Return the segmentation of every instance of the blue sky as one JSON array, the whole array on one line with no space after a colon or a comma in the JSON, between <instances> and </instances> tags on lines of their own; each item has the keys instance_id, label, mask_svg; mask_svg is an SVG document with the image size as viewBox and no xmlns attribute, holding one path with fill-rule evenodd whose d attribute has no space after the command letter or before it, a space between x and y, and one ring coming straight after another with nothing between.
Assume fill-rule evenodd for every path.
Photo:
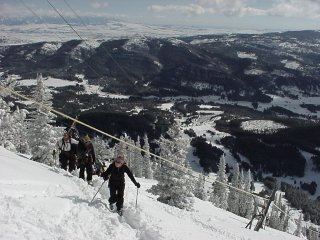
<instances>
[{"instance_id":1,"label":"blue sky","mask_svg":"<svg viewBox=\"0 0 320 240\"><path fill-rule=\"evenodd\" d=\"M70 16L74 15L67 5L68 4L81 16L103 16L116 18L135 23L166 25L182 25L232 29L279 30L320 29L320 0L170 0L163 0L159 1L151 0L48 0L55 6L66 16ZM24 7L23 3L33 9L33 11L42 16L56 16L56 14L46 0L0 0L0 16L8 17L25 16L32 14Z\"/></svg>"}]
</instances>

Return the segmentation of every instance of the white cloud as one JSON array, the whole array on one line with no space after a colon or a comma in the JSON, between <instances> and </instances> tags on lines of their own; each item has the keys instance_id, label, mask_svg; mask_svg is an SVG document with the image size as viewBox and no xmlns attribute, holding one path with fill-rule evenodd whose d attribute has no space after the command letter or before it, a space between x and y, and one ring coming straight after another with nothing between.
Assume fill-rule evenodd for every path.
<instances>
[{"instance_id":1,"label":"white cloud","mask_svg":"<svg viewBox=\"0 0 320 240\"><path fill-rule=\"evenodd\" d=\"M271 15L287 17L301 17L316 18L320 19L320 1L318 0L276 0L272 7L268 10L268 14Z\"/></svg>"},{"instance_id":2,"label":"white cloud","mask_svg":"<svg viewBox=\"0 0 320 240\"><path fill-rule=\"evenodd\" d=\"M103 2L99 2L95 1L96 2L92 2L91 5L94 9L98 9L105 8L109 6L109 4L105 2L101 3Z\"/></svg>"},{"instance_id":3,"label":"white cloud","mask_svg":"<svg viewBox=\"0 0 320 240\"><path fill-rule=\"evenodd\" d=\"M270 8L258 8L252 5L253 0L194 0L194 3L186 5L153 5L147 8L149 10L157 13L162 12L180 12L185 13L191 15L199 15L209 13L218 13L223 14L227 16L258 16L267 15L271 16L294 17L320 18L320 0L270 0L271 6Z\"/></svg>"},{"instance_id":4,"label":"white cloud","mask_svg":"<svg viewBox=\"0 0 320 240\"><path fill-rule=\"evenodd\" d=\"M6 3L0 3L0 16L4 17L17 16L26 16L30 15L27 9L23 8L25 7L21 5L14 5Z\"/></svg>"},{"instance_id":5,"label":"white cloud","mask_svg":"<svg viewBox=\"0 0 320 240\"><path fill-rule=\"evenodd\" d=\"M148 8L150 10L157 13L162 12L167 12L171 11L180 12L192 15L199 15L209 13L221 13L228 16L232 16L255 15L261 15L266 14L264 10L254 8L246 6L245 1L241 0L196 0L194 4L182 5L153 5Z\"/></svg>"},{"instance_id":6,"label":"white cloud","mask_svg":"<svg viewBox=\"0 0 320 240\"><path fill-rule=\"evenodd\" d=\"M30 17L30 16L34 17L34 14L28 9L30 9L35 12L38 16L43 17L59 17L55 11L49 7L45 9L46 8L40 8L34 4L30 4L26 3L26 7L22 4L0 3L0 17L13 18L18 16L21 17ZM125 17L125 15L116 15L108 13L102 12L98 12L94 10L90 11L82 11L75 9L75 10L79 16L88 17ZM71 11L61 8L57 7L58 10L63 16L68 17L75 17L74 13ZM100 8L107 7L109 3L98 3L100 7Z\"/></svg>"},{"instance_id":7,"label":"white cloud","mask_svg":"<svg viewBox=\"0 0 320 240\"><path fill-rule=\"evenodd\" d=\"M169 4L171 5L153 5L148 7L148 10L158 13L163 12L181 12L185 14L194 15L199 15L207 13L213 13L214 11L213 9L209 8L205 8L201 6L196 4L182 5L173 5Z\"/></svg>"}]
</instances>

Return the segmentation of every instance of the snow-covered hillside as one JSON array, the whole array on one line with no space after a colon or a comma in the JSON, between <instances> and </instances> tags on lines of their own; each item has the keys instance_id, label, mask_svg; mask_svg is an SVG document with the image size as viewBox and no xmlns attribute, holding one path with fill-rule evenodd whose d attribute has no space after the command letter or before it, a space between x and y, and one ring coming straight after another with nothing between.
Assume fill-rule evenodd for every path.
<instances>
[{"instance_id":1,"label":"snow-covered hillside","mask_svg":"<svg viewBox=\"0 0 320 240\"><path fill-rule=\"evenodd\" d=\"M71 175L64 171L34 162L8 151L0 147L0 160L1 164L0 173L0 239L66 239L75 240L87 239L138 239L142 240L159 239L181 239L186 240L203 239L241 239L280 240L299 239L295 236L267 228L256 232L245 228L247 220L215 207L210 203L195 199L195 205L193 211L184 211L161 203L156 201L156 197L145 191L156 182L144 179L138 179L142 186L138 196L138 207L135 207L137 191L133 184L128 179L125 192L125 211L123 217L119 217L116 213L112 213L106 208L108 195L106 183L93 203L89 204L95 193L102 183L102 179L95 178L93 188L75 176Z\"/></svg>"}]
</instances>

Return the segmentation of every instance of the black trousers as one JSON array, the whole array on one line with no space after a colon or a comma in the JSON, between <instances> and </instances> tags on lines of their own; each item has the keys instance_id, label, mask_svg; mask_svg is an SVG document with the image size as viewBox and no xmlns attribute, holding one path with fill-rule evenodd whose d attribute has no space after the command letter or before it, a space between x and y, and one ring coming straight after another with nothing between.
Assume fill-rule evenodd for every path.
<instances>
[{"instance_id":1,"label":"black trousers","mask_svg":"<svg viewBox=\"0 0 320 240\"><path fill-rule=\"evenodd\" d=\"M112 204L116 203L117 210L118 210L122 209L124 201L124 194L125 184L123 183L118 183L114 184L112 182L109 186L110 194L109 203Z\"/></svg>"},{"instance_id":2,"label":"black trousers","mask_svg":"<svg viewBox=\"0 0 320 240\"><path fill-rule=\"evenodd\" d=\"M69 172L71 172L76 169L76 159L75 154L74 154L71 152L61 152L59 156L59 160L61 165L61 168L67 171L67 168Z\"/></svg>"},{"instance_id":3,"label":"black trousers","mask_svg":"<svg viewBox=\"0 0 320 240\"><path fill-rule=\"evenodd\" d=\"M85 179L84 174L85 170L86 171L87 179L87 181L91 181L92 180L92 176L93 170L91 162L86 162L88 163L81 164L80 167L79 177L83 179Z\"/></svg>"}]
</instances>

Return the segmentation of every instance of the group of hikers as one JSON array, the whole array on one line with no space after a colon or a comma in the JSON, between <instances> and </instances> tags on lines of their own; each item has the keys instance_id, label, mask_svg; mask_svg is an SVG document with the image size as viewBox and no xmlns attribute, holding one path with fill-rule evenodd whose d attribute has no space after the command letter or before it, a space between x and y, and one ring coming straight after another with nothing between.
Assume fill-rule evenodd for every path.
<instances>
[{"instance_id":1,"label":"group of hikers","mask_svg":"<svg viewBox=\"0 0 320 240\"><path fill-rule=\"evenodd\" d=\"M72 138L70 132L66 131L63 134L63 138L58 140L55 148L59 150L59 161L61 168L67 171L71 172L77 169L75 168L80 168L79 178L85 179L85 170L86 172L86 179L90 185L92 183L93 167L95 164L96 159L95 158L95 154L93 145L92 145L90 137L87 135L81 138ZM99 170L104 166L99 166L97 172L98 176L100 174Z\"/></svg>"},{"instance_id":2,"label":"group of hikers","mask_svg":"<svg viewBox=\"0 0 320 240\"><path fill-rule=\"evenodd\" d=\"M133 174L125 162L123 156L118 155L104 172L104 164L96 164L96 159L93 145L89 136L87 135L79 139L78 134L71 134L70 131L65 131L62 138L57 141L56 147L59 151L59 160L61 168L67 171L71 172L80 167L79 177L85 180L85 172L87 182L92 186L93 165L96 165L96 174L103 177L104 181L110 180L108 185L110 192L109 203L109 207L112 212L114 209L114 205L116 205L116 209L119 214L122 215L122 211L124 200L125 179L124 174L125 172L138 189L140 185L135 179Z\"/></svg>"}]
</instances>

